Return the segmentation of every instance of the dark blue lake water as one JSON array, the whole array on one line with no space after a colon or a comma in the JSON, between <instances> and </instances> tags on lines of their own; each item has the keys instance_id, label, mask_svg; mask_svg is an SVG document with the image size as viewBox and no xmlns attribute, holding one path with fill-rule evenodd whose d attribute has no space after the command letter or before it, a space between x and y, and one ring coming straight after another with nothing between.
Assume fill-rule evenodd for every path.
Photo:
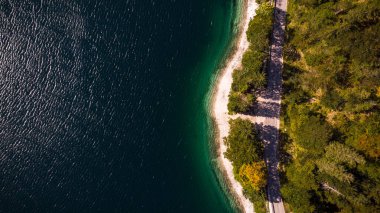
<instances>
[{"instance_id":1,"label":"dark blue lake water","mask_svg":"<svg viewBox=\"0 0 380 213\"><path fill-rule=\"evenodd\" d=\"M232 208L216 177L209 148L210 122L206 107L208 93L218 65L224 56L232 37L233 21L237 7L233 0L78 0L0 0L0 212L230 212Z\"/></svg>"}]
</instances>

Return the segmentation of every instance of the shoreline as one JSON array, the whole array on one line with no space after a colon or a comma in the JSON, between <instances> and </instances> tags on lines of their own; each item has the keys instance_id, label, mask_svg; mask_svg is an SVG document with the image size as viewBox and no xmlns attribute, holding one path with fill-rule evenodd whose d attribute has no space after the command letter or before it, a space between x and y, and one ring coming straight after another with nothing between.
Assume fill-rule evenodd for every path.
<instances>
[{"instance_id":1,"label":"shoreline","mask_svg":"<svg viewBox=\"0 0 380 213\"><path fill-rule=\"evenodd\" d=\"M216 149L217 161L217 166L223 177L222 177L227 186L227 190L233 197L238 207L245 212L254 212L254 207L252 202L243 195L243 189L239 182L234 179L233 168L231 162L223 156L227 148L224 143L223 138L229 135L229 118L227 106L228 102L228 96L230 92L232 81L232 74L233 70L240 67L243 54L249 48L249 42L247 41L246 32L248 28L249 21L255 16L255 11L259 5L253 0L243 0L242 11L237 35L233 42L229 55L225 61L223 67L219 72L216 80L213 85L211 103L211 115L214 125L214 141Z\"/></svg>"}]
</instances>

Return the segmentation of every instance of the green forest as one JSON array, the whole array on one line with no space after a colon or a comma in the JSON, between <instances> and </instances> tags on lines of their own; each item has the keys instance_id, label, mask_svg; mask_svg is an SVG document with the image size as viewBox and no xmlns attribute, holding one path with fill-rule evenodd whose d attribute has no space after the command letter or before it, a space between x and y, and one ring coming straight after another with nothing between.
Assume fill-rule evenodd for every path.
<instances>
[{"instance_id":1,"label":"green forest","mask_svg":"<svg viewBox=\"0 0 380 213\"><path fill-rule=\"evenodd\" d=\"M266 86L266 65L269 59L269 47L272 30L273 20L273 6L266 1L261 1L258 10L257 8L255 18L250 21L248 29L246 33L247 39L250 43L248 50L244 54L242 60L242 68L233 72L233 82L231 86L231 92L229 95L228 109L230 114L239 113L245 113L251 110L255 99L253 95L256 90ZM235 179L240 182L244 190L244 195L253 202L256 213L266 213L266 197L267 171L265 163L263 159L263 144L259 139L254 124L249 121L238 118L234 120L230 120L230 131L224 142L227 146L227 150L224 155L232 162L233 166Z\"/></svg>"},{"instance_id":2,"label":"green forest","mask_svg":"<svg viewBox=\"0 0 380 213\"><path fill-rule=\"evenodd\" d=\"M281 176L282 180L281 191L287 210L297 213L308 212L380 212L380 112L379 108L380 92L380 1L360 0L289 0L286 35L286 43L284 49L283 91L281 133Z\"/></svg>"},{"instance_id":3,"label":"green forest","mask_svg":"<svg viewBox=\"0 0 380 213\"><path fill-rule=\"evenodd\" d=\"M265 191L267 170L263 158L263 143L258 139L254 124L247 120L238 118L230 121L230 131L228 137L226 137L224 141L227 147L227 150L224 155L232 162L235 179L241 183L244 190L245 196L249 198L254 204L256 212L260 213L262 212L266 212L265 201L266 203L266 195Z\"/></svg>"},{"instance_id":4,"label":"green forest","mask_svg":"<svg viewBox=\"0 0 380 213\"><path fill-rule=\"evenodd\" d=\"M250 21L248 29L246 33L247 35L247 39L250 44L249 49L244 54L242 60L242 68L233 72L233 82L231 88L231 92L229 95L228 109L230 114L237 113L243 113L247 112L251 109L255 99L253 95L254 91L266 85L266 65L269 59L269 45L273 22L273 6L267 2L265 2L260 4L259 8L256 11L256 16Z\"/></svg>"}]
</instances>

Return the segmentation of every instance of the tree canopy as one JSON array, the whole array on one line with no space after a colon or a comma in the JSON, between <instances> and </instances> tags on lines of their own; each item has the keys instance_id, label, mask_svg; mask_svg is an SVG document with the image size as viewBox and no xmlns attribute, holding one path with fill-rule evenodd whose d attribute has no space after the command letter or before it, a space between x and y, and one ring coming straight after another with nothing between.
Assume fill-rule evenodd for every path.
<instances>
[{"instance_id":1,"label":"tree canopy","mask_svg":"<svg viewBox=\"0 0 380 213\"><path fill-rule=\"evenodd\" d=\"M259 161L261 162L254 162L250 164L244 164L240 167L239 172L239 179L241 180L243 187L248 188L252 188L257 191L261 190L266 186L267 180L267 174L266 167L264 161Z\"/></svg>"},{"instance_id":2,"label":"tree canopy","mask_svg":"<svg viewBox=\"0 0 380 213\"><path fill-rule=\"evenodd\" d=\"M244 190L244 194L254 203L256 212L265 212L266 210L265 204L266 198L265 188L266 182L266 175L267 173L265 164L263 161L263 143L258 138L254 125L249 120L245 120L238 118L230 121L230 131L228 137L225 138L225 144L227 145L227 149L224 155L232 162L234 175L236 179L242 184Z\"/></svg>"},{"instance_id":3,"label":"tree canopy","mask_svg":"<svg viewBox=\"0 0 380 213\"><path fill-rule=\"evenodd\" d=\"M263 2L256 11L256 17L250 21L248 29L246 33L250 45L248 49L244 54L241 62L242 64L242 68L233 71L233 82L231 87L231 91L229 95L229 100L228 109L230 114L235 113L245 113L250 109L254 101L253 92L258 89L266 85L266 67L269 57L269 45L273 22L273 6L268 2Z\"/></svg>"},{"instance_id":4,"label":"tree canopy","mask_svg":"<svg viewBox=\"0 0 380 213\"><path fill-rule=\"evenodd\" d=\"M287 40L284 49L284 57L282 115L283 119L282 138L288 158L285 163L281 193L293 212L380 212L380 167L378 159L380 155L380 114L379 110L380 92L380 38L380 1L342 0L288 0Z\"/></svg>"},{"instance_id":5,"label":"tree canopy","mask_svg":"<svg viewBox=\"0 0 380 213\"><path fill-rule=\"evenodd\" d=\"M262 143L258 140L254 125L248 120L244 120L240 118L234 120L230 120L230 131L228 137L225 138L225 143L227 146L227 150L225 155L232 163L236 172L236 173L243 164L248 164L253 162L262 160L263 156L263 147Z\"/></svg>"}]
</instances>

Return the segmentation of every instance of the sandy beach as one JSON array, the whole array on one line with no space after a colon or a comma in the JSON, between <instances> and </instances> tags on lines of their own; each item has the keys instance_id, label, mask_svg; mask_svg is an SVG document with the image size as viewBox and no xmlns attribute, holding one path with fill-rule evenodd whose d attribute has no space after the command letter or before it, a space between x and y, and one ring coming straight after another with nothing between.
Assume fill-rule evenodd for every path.
<instances>
[{"instance_id":1,"label":"sandy beach","mask_svg":"<svg viewBox=\"0 0 380 213\"><path fill-rule=\"evenodd\" d=\"M228 96L230 92L232 81L232 74L233 70L241 66L241 60L244 53L249 48L249 42L247 41L246 32L248 28L249 20L255 16L255 11L258 6L254 0L245 0L244 2L241 20L237 37L232 48L232 52L226 61L224 67L221 71L215 84L212 105L212 115L215 122L216 131L216 135L215 139L218 147L217 154L219 167L224 174L225 181L226 181L230 191L236 200L238 205L246 212L254 212L253 204L243 195L242 187L239 182L236 181L233 174L233 167L231 162L223 155L227 148L223 141L224 137L228 136L229 130L229 125L228 121L230 117L228 114L227 103L228 105Z\"/></svg>"}]
</instances>

